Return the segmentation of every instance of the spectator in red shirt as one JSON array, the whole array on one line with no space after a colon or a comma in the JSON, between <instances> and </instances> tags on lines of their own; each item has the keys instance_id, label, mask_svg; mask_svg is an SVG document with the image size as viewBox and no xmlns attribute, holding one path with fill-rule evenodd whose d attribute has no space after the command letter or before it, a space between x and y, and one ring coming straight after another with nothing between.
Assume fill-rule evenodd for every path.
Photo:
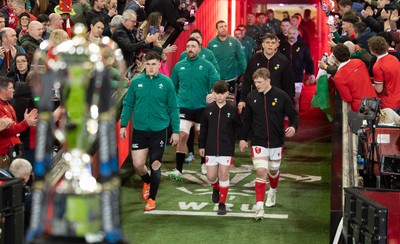
<instances>
[{"instance_id":1,"label":"spectator in red shirt","mask_svg":"<svg viewBox=\"0 0 400 244\"><path fill-rule=\"evenodd\" d=\"M372 54L377 57L377 60L373 67L373 74L374 86L379 98L381 98L381 108L390 108L394 110L400 115L400 64L396 57L388 54L388 45L384 38L379 36L375 36L368 40L368 45Z\"/></svg>"},{"instance_id":2,"label":"spectator in red shirt","mask_svg":"<svg viewBox=\"0 0 400 244\"><path fill-rule=\"evenodd\" d=\"M347 46L343 45L345 44L338 43L333 49L334 58L338 65L338 70L334 77L334 82L337 89L343 101L350 103L352 112L357 112L359 108L362 98L367 97L377 97L375 90L370 80L368 70L365 64L362 60L358 59L350 59L350 52Z\"/></svg>"},{"instance_id":3,"label":"spectator in red shirt","mask_svg":"<svg viewBox=\"0 0 400 244\"><path fill-rule=\"evenodd\" d=\"M4 156L9 154L9 147L11 147L21 143L18 134L27 129L28 127L36 125L38 112L36 109L29 111L25 110L24 119L18 123L15 111L9 102L9 100L13 98L14 90L13 80L9 78L4 77L0 77L0 118L6 117L12 119L11 125L7 128L0 132L0 156L4 157Z\"/></svg>"}]
</instances>

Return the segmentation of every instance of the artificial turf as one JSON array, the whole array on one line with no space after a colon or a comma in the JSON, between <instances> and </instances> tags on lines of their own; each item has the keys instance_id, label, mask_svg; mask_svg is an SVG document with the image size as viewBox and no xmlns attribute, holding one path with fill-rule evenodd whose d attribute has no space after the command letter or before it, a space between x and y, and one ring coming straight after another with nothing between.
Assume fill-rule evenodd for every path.
<instances>
[{"instance_id":1,"label":"artificial turf","mask_svg":"<svg viewBox=\"0 0 400 244\"><path fill-rule=\"evenodd\" d=\"M271 208L265 208L266 217L261 221L257 221L253 218L255 201L254 186L255 174L251 161L249 149L243 153L236 149L235 164L231 169L230 179L231 183L227 200L228 212L226 216L216 216L217 205L211 202L212 188L206 182L200 172L200 161L198 155L193 163L184 165L184 173L185 179L181 182L172 181L167 175L175 166L175 148L167 147L163 160L161 183L156 201L156 212L144 212L145 201L141 198L142 181L139 176L132 172L132 166L129 158L122 167L121 172L126 172L121 189L121 221L124 237L131 243L286 243L329 243L330 215L331 137L329 125L324 114L318 110L308 107L315 87L310 86L303 90L303 100L300 127L296 136L286 142L281 168L281 176L277 193L277 205ZM233 216L237 214L243 217Z\"/></svg>"}]
</instances>

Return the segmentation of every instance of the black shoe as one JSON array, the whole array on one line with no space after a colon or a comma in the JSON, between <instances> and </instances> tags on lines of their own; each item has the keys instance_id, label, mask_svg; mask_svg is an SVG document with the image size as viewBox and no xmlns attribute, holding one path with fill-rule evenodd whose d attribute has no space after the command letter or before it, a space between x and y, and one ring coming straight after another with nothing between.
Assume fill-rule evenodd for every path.
<instances>
[{"instance_id":1,"label":"black shoe","mask_svg":"<svg viewBox=\"0 0 400 244\"><path fill-rule=\"evenodd\" d=\"M212 201L215 203L218 203L220 198L219 191L220 190L217 190L213 189L212 197Z\"/></svg>"},{"instance_id":2,"label":"black shoe","mask_svg":"<svg viewBox=\"0 0 400 244\"><path fill-rule=\"evenodd\" d=\"M226 209L226 205L222 203L219 203L218 211L217 214L220 215L226 215L227 213Z\"/></svg>"}]
</instances>

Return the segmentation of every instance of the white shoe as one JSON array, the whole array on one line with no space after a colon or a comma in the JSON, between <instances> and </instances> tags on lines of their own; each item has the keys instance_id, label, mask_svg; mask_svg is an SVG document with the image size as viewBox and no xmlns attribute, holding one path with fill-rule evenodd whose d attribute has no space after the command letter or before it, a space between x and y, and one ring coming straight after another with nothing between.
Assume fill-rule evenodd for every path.
<instances>
[{"instance_id":1,"label":"white shoe","mask_svg":"<svg viewBox=\"0 0 400 244\"><path fill-rule=\"evenodd\" d=\"M255 219L258 220L262 220L264 217L264 209L262 207L258 207L256 210L255 215Z\"/></svg>"},{"instance_id":2,"label":"white shoe","mask_svg":"<svg viewBox=\"0 0 400 244\"><path fill-rule=\"evenodd\" d=\"M187 164L191 163L194 159L194 154L191 152L189 152L186 157L185 160L185 161Z\"/></svg>"},{"instance_id":3,"label":"white shoe","mask_svg":"<svg viewBox=\"0 0 400 244\"><path fill-rule=\"evenodd\" d=\"M177 169L173 169L173 170L169 175L170 178L177 181L181 181L183 180L182 173L180 173Z\"/></svg>"},{"instance_id":4,"label":"white shoe","mask_svg":"<svg viewBox=\"0 0 400 244\"><path fill-rule=\"evenodd\" d=\"M267 207L271 207L275 205L276 203L276 192L272 194L273 193L268 192L267 195L267 199L265 205Z\"/></svg>"},{"instance_id":5,"label":"white shoe","mask_svg":"<svg viewBox=\"0 0 400 244\"><path fill-rule=\"evenodd\" d=\"M201 171L203 175L206 175L207 173L207 168L206 164L201 164Z\"/></svg>"}]
</instances>

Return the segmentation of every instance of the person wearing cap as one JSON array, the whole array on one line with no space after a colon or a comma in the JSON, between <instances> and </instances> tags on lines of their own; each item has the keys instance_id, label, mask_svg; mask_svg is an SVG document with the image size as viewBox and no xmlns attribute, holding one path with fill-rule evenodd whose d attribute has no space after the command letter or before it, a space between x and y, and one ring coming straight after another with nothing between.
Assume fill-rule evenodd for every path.
<instances>
[{"instance_id":1,"label":"person wearing cap","mask_svg":"<svg viewBox=\"0 0 400 244\"><path fill-rule=\"evenodd\" d=\"M18 41L19 43L21 39L27 32L28 28L28 27L31 21L30 16L28 13L23 12L23 13L19 15L19 17L17 27L15 30L17 35Z\"/></svg>"},{"instance_id":2,"label":"person wearing cap","mask_svg":"<svg viewBox=\"0 0 400 244\"><path fill-rule=\"evenodd\" d=\"M60 14L63 20L63 22L62 29L66 31L68 34L71 39L72 37L72 31L74 24L70 16L74 16L76 14L73 8L72 7L72 0L60 0L60 3L54 8L54 12Z\"/></svg>"}]
</instances>

